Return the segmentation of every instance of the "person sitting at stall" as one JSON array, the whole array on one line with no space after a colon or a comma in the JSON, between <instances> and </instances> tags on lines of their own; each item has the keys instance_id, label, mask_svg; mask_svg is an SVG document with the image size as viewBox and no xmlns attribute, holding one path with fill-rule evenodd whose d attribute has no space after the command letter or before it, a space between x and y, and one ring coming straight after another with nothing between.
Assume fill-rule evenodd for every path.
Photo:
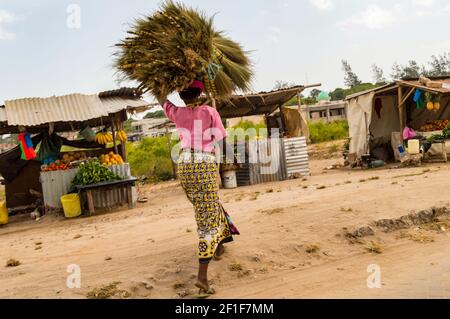
<instances>
[{"instance_id":1,"label":"person sitting at stall","mask_svg":"<svg viewBox=\"0 0 450 319\"><path fill-rule=\"evenodd\" d=\"M423 153L425 153L431 148L432 144L423 136L418 133L413 129L411 127L411 122L409 119L403 131L403 140L406 145L409 140L419 140L420 144L420 147Z\"/></svg>"},{"instance_id":2,"label":"person sitting at stall","mask_svg":"<svg viewBox=\"0 0 450 319\"><path fill-rule=\"evenodd\" d=\"M411 123L409 120L403 131L403 139L406 143L409 140L417 139L421 140L422 138L421 136L417 134L415 130L411 128Z\"/></svg>"}]
</instances>

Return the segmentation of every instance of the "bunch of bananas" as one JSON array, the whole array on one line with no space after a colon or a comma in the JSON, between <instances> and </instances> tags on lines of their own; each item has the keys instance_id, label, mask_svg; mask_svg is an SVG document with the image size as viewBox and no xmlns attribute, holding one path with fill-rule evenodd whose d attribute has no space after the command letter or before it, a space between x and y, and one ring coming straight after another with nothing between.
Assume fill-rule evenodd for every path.
<instances>
[{"instance_id":1,"label":"bunch of bananas","mask_svg":"<svg viewBox=\"0 0 450 319\"><path fill-rule=\"evenodd\" d=\"M95 137L95 140L98 144L105 145L108 143L113 142L113 138L111 134L107 132L99 132L101 133L97 133Z\"/></svg>"},{"instance_id":2,"label":"bunch of bananas","mask_svg":"<svg viewBox=\"0 0 450 319\"><path fill-rule=\"evenodd\" d=\"M119 130L116 135L116 139L122 142L126 142L127 140L127 135L125 131L123 130Z\"/></svg>"}]
</instances>

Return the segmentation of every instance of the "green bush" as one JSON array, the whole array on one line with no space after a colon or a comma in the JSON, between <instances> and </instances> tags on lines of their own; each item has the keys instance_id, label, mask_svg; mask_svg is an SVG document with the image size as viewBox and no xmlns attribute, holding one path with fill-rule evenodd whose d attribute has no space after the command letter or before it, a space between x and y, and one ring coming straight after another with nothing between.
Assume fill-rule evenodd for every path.
<instances>
[{"instance_id":1,"label":"green bush","mask_svg":"<svg viewBox=\"0 0 450 319\"><path fill-rule=\"evenodd\" d=\"M250 140L254 140L258 137L266 137L267 135L267 129L266 125L263 121L259 123L255 124L254 122L247 120L241 120L238 124L232 127L231 130L241 129L245 132L252 132L246 130L253 129L256 131L252 131L256 134L250 134L250 136L246 136L246 139ZM233 136L232 132L228 131L228 137L227 141L231 143L231 139ZM231 129L226 129L229 130Z\"/></svg>"},{"instance_id":2,"label":"green bush","mask_svg":"<svg viewBox=\"0 0 450 319\"><path fill-rule=\"evenodd\" d=\"M310 134L310 138L312 143L317 143L329 141L338 140L344 139L348 137L348 129L349 129L347 121L343 120L340 121L336 121L328 124L322 121L316 122L310 122L308 123Z\"/></svg>"},{"instance_id":3,"label":"green bush","mask_svg":"<svg viewBox=\"0 0 450 319\"><path fill-rule=\"evenodd\" d=\"M159 137L155 138L146 138L137 144L130 143L126 146L128 150L127 154L133 176L146 176L151 182L164 181L174 178L173 173L172 163L166 137ZM172 141L170 149L178 142L176 141Z\"/></svg>"}]
</instances>

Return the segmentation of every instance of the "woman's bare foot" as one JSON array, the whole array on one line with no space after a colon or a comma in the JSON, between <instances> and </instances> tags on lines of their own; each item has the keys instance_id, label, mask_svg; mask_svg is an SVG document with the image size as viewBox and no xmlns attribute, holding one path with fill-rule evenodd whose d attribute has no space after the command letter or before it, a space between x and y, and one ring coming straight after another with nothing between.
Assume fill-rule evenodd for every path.
<instances>
[{"instance_id":1,"label":"woman's bare foot","mask_svg":"<svg viewBox=\"0 0 450 319\"><path fill-rule=\"evenodd\" d=\"M214 294L215 292L214 288L210 287L210 286L207 281L205 281L198 279L198 280L195 285L195 286L200 289L199 294L203 293L208 294Z\"/></svg>"},{"instance_id":2,"label":"woman's bare foot","mask_svg":"<svg viewBox=\"0 0 450 319\"><path fill-rule=\"evenodd\" d=\"M225 252L225 246L222 244L220 244L217 248L217 249L214 255L214 259L217 260L221 260Z\"/></svg>"}]
</instances>

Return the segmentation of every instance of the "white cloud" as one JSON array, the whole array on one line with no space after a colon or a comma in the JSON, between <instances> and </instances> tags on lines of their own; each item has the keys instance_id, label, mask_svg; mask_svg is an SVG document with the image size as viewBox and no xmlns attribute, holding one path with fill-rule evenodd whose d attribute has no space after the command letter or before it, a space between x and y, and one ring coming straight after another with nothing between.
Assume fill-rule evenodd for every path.
<instances>
[{"instance_id":1,"label":"white cloud","mask_svg":"<svg viewBox=\"0 0 450 319\"><path fill-rule=\"evenodd\" d=\"M270 26L268 29L268 38L270 42L275 43L279 43L279 37L281 33L281 29L277 26Z\"/></svg>"},{"instance_id":2,"label":"white cloud","mask_svg":"<svg viewBox=\"0 0 450 319\"><path fill-rule=\"evenodd\" d=\"M415 6L430 6L434 5L434 0L412 0L412 4Z\"/></svg>"},{"instance_id":3,"label":"white cloud","mask_svg":"<svg viewBox=\"0 0 450 319\"><path fill-rule=\"evenodd\" d=\"M397 19L395 12L397 11L398 7L394 7L393 9L384 9L376 5L370 5L363 11L353 15L349 18L339 22L338 25L341 29L346 30L350 29L353 27L363 27L374 30L377 30L389 27L395 23Z\"/></svg>"},{"instance_id":4,"label":"white cloud","mask_svg":"<svg viewBox=\"0 0 450 319\"><path fill-rule=\"evenodd\" d=\"M16 18L13 14L3 10L0 10L0 40L11 40L15 38L15 34L11 32L4 30L2 25L12 23L16 20Z\"/></svg>"},{"instance_id":5,"label":"white cloud","mask_svg":"<svg viewBox=\"0 0 450 319\"><path fill-rule=\"evenodd\" d=\"M320 10L329 10L333 8L334 6L334 0L309 0L312 5L313 5Z\"/></svg>"}]
</instances>

